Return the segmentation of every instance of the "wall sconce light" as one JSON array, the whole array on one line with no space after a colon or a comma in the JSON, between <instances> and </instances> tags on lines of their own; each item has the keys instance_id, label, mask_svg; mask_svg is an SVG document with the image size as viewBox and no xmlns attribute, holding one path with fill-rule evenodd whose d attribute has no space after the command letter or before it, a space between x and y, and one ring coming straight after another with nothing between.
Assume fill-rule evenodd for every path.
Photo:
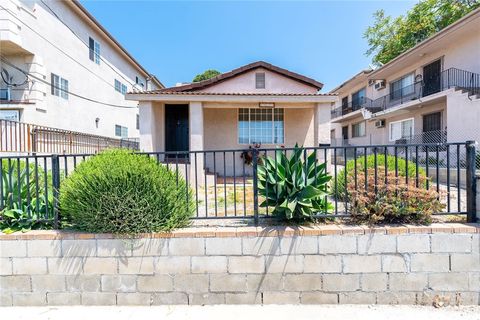
<instances>
[{"instance_id":1,"label":"wall sconce light","mask_svg":"<svg viewBox=\"0 0 480 320\"><path fill-rule=\"evenodd\" d=\"M96 129L97 127L98 129L98 123L99 125L100 118L97 117L95 120Z\"/></svg>"}]
</instances>

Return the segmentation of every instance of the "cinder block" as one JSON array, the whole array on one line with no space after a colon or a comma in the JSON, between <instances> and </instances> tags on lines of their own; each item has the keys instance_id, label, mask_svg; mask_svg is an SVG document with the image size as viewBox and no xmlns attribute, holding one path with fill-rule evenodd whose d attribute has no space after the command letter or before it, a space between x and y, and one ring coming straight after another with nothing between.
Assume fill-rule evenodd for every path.
<instances>
[{"instance_id":1,"label":"cinder block","mask_svg":"<svg viewBox=\"0 0 480 320\"><path fill-rule=\"evenodd\" d=\"M381 272L381 255L369 256L347 255L343 257L343 273L360 273Z\"/></svg>"},{"instance_id":2,"label":"cinder block","mask_svg":"<svg viewBox=\"0 0 480 320\"><path fill-rule=\"evenodd\" d=\"M263 295L263 304L299 304L300 302L300 293L298 292L264 292Z\"/></svg>"},{"instance_id":3,"label":"cinder block","mask_svg":"<svg viewBox=\"0 0 480 320\"><path fill-rule=\"evenodd\" d=\"M91 257L96 255L96 239L80 240L76 240L62 240L62 256L67 257Z\"/></svg>"},{"instance_id":4,"label":"cinder block","mask_svg":"<svg viewBox=\"0 0 480 320\"><path fill-rule=\"evenodd\" d=\"M95 292L100 291L101 285L101 279L100 275L77 275L73 276L66 276L66 287L67 291L84 292Z\"/></svg>"},{"instance_id":5,"label":"cinder block","mask_svg":"<svg viewBox=\"0 0 480 320\"><path fill-rule=\"evenodd\" d=\"M354 236L350 237L344 237L336 235L330 236L322 236L318 238L319 244L319 254L332 254L353 253L357 253L357 237Z\"/></svg>"},{"instance_id":6,"label":"cinder block","mask_svg":"<svg viewBox=\"0 0 480 320\"><path fill-rule=\"evenodd\" d=\"M341 273L342 269L342 261L341 256L331 255L306 255L304 259L305 263L304 270L305 273Z\"/></svg>"},{"instance_id":7,"label":"cinder block","mask_svg":"<svg viewBox=\"0 0 480 320\"><path fill-rule=\"evenodd\" d=\"M109 292L136 292L136 282L137 276L133 275L102 275L101 278L101 290Z\"/></svg>"},{"instance_id":8,"label":"cinder block","mask_svg":"<svg viewBox=\"0 0 480 320\"><path fill-rule=\"evenodd\" d=\"M173 291L173 280L171 276L167 275L157 275L153 276L139 276L137 280L137 288L139 292L164 292Z\"/></svg>"},{"instance_id":9,"label":"cinder block","mask_svg":"<svg viewBox=\"0 0 480 320\"><path fill-rule=\"evenodd\" d=\"M1 277L0 278L0 292L30 292L32 291L30 279L30 276L3 276Z\"/></svg>"},{"instance_id":10,"label":"cinder block","mask_svg":"<svg viewBox=\"0 0 480 320\"><path fill-rule=\"evenodd\" d=\"M449 273L443 272L445 273L441 273L429 274L429 285L432 290L445 291L469 291L469 278L463 273Z\"/></svg>"},{"instance_id":11,"label":"cinder block","mask_svg":"<svg viewBox=\"0 0 480 320\"><path fill-rule=\"evenodd\" d=\"M474 253L470 254L452 254L451 257L451 270L454 271L464 271L469 272L476 271L480 271L480 253Z\"/></svg>"},{"instance_id":12,"label":"cinder block","mask_svg":"<svg viewBox=\"0 0 480 320\"><path fill-rule=\"evenodd\" d=\"M385 272L407 272L409 269L409 261L407 256L402 255L398 254L399 255L382 255L382 271Z\"/></svg>"},{"instance_id":13,"label":"cinder block","mask_svg":"<svg viewBox=\"0 0 480 320\"><path fill-rule=\"evenodd\" d=\"M284 287L286 291L313 291L322 289L322 278L320 274L289 274L285 276L284 283Z\"/></svg>"},{"instance_id":14,"label":"cinder block","mask_svg":"<svg viewBox=\"0 0 480 320\"><path fill-rule=\"evenodd\" d=\"M139 239L135 239L132 244L132 256L138 256L142 257L147 256L168 256L169 239L157 238L143 238ZM186 240L184 239L176 239L179 240Z\"/></svg>"},{"instance_id":15,"label":"cinder block","mask_svg":"<svg viewBox=\"0 0 480 320\"><path fill-rule=\"evenodd\" d=\"M228 269L229 273L265 273L265 261L264 256L241 256L239 257L228 257Z\"/></svg>"},{"instance_id":16,"label":"cinder block","mask_svg":"<svg viewBox=\"0 0 480 320\"><path fill-rule=\"evenodd\" d=\"M61 258L47 258L48 272L49 274L53 274L72 275L78 274L83 272L83 258L79 257L72 257L74 258L66 257Z\"/></svg>"},{"instance_id":17,"label":"cinder block","mask_svg":"<svg viewBox=\"0 0 480 320\"><path fill-rule=\"evenodd\" d=\"M96 292L95 293L89 292L82 292L81 297L82 305L89 306L107 306L116 305L116 294L114 293Z\"/></svg>"},{"instance_id":18,"label":"cinder block","mask_svg":"<svg viewBox=\"0 0 480 320\"><path fill-rule=\"evenodd\" d=\"M205 255L205 239L201 238L173 238L168 240L169 250L169 255L180 256ZM216 240L222 240L221 238Z\"/></svg>"},{"instance_id":19,"label":"cinder block","mask_svg":"<svg viewBox=\"0 0 480 320\"><path fill-rule=\"evenodd\" d=\"M242 255L242 249L241 247L242 243L240 238L206 238L205 241L206 255Z\"/></svg>"},{"instance_id":20,"label":"cinder block","mask_svg":"<svg viewBox=\"0 0 480 320\"><path fill-rule=\"evenodd\" d=\"M428 253L424 254L411 254L411 272L439 272L443 271L448 272L450 267L449 254L433 254Z\"/></svg>"},{"instance_id":21,"label":"cinder block","mask_svg":"<svg viewBox=\"0 0 480 320\"><path fill-rule=\"evenodd\" d=\"M96 255L99 257L127 257L132 256L132 252L134 240L126 239L97 239L97 248Z\"/></svg>"},{"instance_id":22,"label":"cinder block","mask_svg":"<svg viewBox=\"0 0 480 320\"><path fill-rule=\"evenodd\" d=\"M209 276L202 274L186 274L184 275L175 275L174 280L174 285L175 291L179 292L196 293L205 293L209 291Z\"/></svg>"},{"instance_id":23,"label":"cinder block","mask_svg":"<svg viewBox=\"0 0 480 320\"><path fill-rule=\"evenodd\" d=\"M294 237L284 237L280 239L281 254L293 255L306 254L318 254L318 246L319 238L315 236L298 236Z\"/></svg>"},{"instance_id":24,"label":"cinder block","mask_svg":"<svg viewBox=\"0 0 480 320\"><path fill-rule=\"evenodd\" d=\"M244 305L261 304L262 302L262 294L258 292L253 292L251 293L227 293L225 294L225 298L226 304L231 305L238 305L236 304Z\"/></svg>"},{"instance_id":25,"label":"cinder block","mask_svg":"<svg viewBox=\"0 0 480 320\"><path fill-rule=\"evenodd\" d=\"M154 257L131 257L124 259L118 260L119 268L119 274L138 274L149 275L154 274L155 269L154 264Z\"/></svg>"},{"instance_id":26,"label":"cinder block","mask_svg":"<svg viewBox=\"0 0 480 320\"><path fill-rule=\"evenodd\" d=\"M408 235L401 235L397 236L397 249L399 253L419 253L430 252L430 235L426 234L410 234Z\"/></svg>"},{"instance_id":27,"label":"cinder block","mask_svg":"<svg viewBox=\"0 0 480 320\"><path fill-rule=\"evenodd\" d=\"M47 304L46 299L46 293L14 293L13 292L12 297L13 306L44 306Z\"/></svg>"},{"instance_id":28,"label":"cinder block","mask_svg":"<svg viewBox=\"0 0 480 320\"><path fill-rule=\"evenodd\" d=\"M1 307L12 306L12 294L10 293L6 293L0 292L0 305Z\"/></svg>"},{"instance_id":29,"label":"cinder block","mask_svg":"<svg viewBox=\"0 0 480 320\"><path fill-rule=\"evenodd\" d=\"M152 302L152 297L150 293L140 293L136 292L134 293L118 293L117 296L117 305L120 306L128 306L135 305L146 306L150 306Z\"/></svg>"},{"instance_id":30,"label":"cinder block","mask_svg":"<svg viewBox=\"0 0 480 320\"><path fill-rule=\"evenodd\" d=\"M23 240L0 240L0 257L4 258L17 257L26 257L27 255L27 242Z\"/></svg>"},{"instance_id":31,"label":"cinder block","mask_svg":"<svg viewBox=\"0 0 480 320\"><path fill-rule=\"evenodd\" d=\"M265 256L266 272L269 273L299 273L303 272L304 268L304 255L283 255L281 256Z\"/></svg>"},{"instance_id":32,"label":"cinder block","mask_svg":"<svg viewBox=\"0 0 480 320\"><path fill-rule=\"evenodd\" d=\"M347 292L345 293L340 293L339 296L339 303L342 304L375 304L376 302L376 294L372 292Z\"/></svg>"},{"instance_id":33,"label":"cinder block","mask_svg":"<svg viewBox=\"0 0 480 320\"><path fill-rule=\"evenodd\" d=\"M385 273L373 273L369 274L362 274L360 279L362 291L383 291L387 290L387 274Z\"/></svg>"},{"instance_id":34,"label":"cinder block","mask_svg":"<svg viewBox=\"0 0 480 320\"><path fill-rule=\"evenodd\" d=\"M284 288L284 280L282 274L269 274L255 275L249 274L251 275L247 275L247 280L248 292L253 292L274 291L282 291Z\"/></svg>"},{"instance_id":35,"label":"cinder block","mask_svg":"<svg viewBox=\"0 0 480 320\"><path fill-rule=\"evenodd\" d=\"M242 241L242 249L243 255L276 255L280 254L280 239L277 237L243 237L241 241Z\"/></svg>"},{"instance_id":36,"label":"cinder block","mask_svg":"<svg viewBox=\"0 0 480 320\"><path fill-rule=\"evenodd\" d=\"M431 246L432 252L437 253L435 252L443 253L441 252L450 253L466 253L471 252L472 248L472 234L431 234Z\"/></svg>"},{"instance_id":37,"label":"cinder block","mask_svg":"<svg viewBox=\"0 0 480 320\"><path fill-rule=\"evenodd\" d=\"M217 293L198 293L196 294L190 294L189 297L189 304L192 305L210 305L225 304L225 294Z\"/></svg>"},{"instance_id":38,"label":"cinder block","mask_svg":"<svg viewBox=\"0 0 480 320\"><path fill-rule=\"evenodd\" d=\"M190 257L184 256L173 256L171 257L160 257L154 258L155 274L186 274L190 273Z\"/></svg>"},{"instance_id":39,"label":"cinder block","mask_svg":"<svg viewBox=\"0 0 480 320\"><path fill-rule=\"evenodd\" d=\"M376 297L377 295L377 304L390 305L412 305L416 304L416 293L414 292L377 292Z\"/></svg>"},{"instance_id":40,"label":"cinder block","mask_svg":"<svg viewBox=\"0 0 480 320\"><path fill-rule=\"evenodd\" d=\"M23 274L27 275L46 274L47 272L47 258L12 258L13 268L13 274L19 275Z\"/></svg>"},{"instance_id":41,"label":"cinder block","mask_svg":"<svg viewBox=\"0 0 480 320\"><path fill-rule=\"evenodd\" d=\"M12 275L13 271L12 266L12 258L0 258L0 275Z\"/></svg>"},{"instance_id":42,"label":"cinder block","mask_svg":"<svg viewBox=\"0 0 480 320\"><path fill-rule=\"evenodd\" d=\"M62 255L61 244L61 240L33 240L31 241L27 241L27 252L29 257L59 257Z\"/></svg>"},{"instance_id":43,"label":"cinder block","mask_svg":"<svg viewBox=\"0 0 480 320\"><path fill-rule=\"evenodd\" d=\"M355 291L360 289L360 274L323 274L323 290L329 292L334 291L332 292L345 291Z\"/></svg>"},{"instance_id":44,"label":"cinder block","mask_svg":"<svg viewBox=\"0 0 480 320\"><path fill-rule=\"evenodd\" d=\"M34 275L31 277L32 289L33 292L60 292L66 290L65 281L65 276L59 275Z\"/></svg>"},{"instance_id":45,"label":"cinder block","mask_svg":"<svg viewBox=\"0 0 480 320\"><path fill-rule=\"evenodd\" d=\"M391 273L389 276L389 289L392 291L421 291L425 290L428 286L428 280L426 274L418 273Z\"/></svg>"},{"instance_id":46,"label":"cinder block","mask_svg":"<svg viewBox=\"0 0 480 320\"><path fill-rule=\"evenodd\" d=\"M186 293L178 292L171 292L167 293L154 293L152 296L152 304L150 305L185 305L189 303L188 295Z\"/></svg>"},{"instance_id":47,"label":"cinder block","mask_svg":"<svg viewBox=\"0 0 480 320\"><path fill-rule=\"evenodd\" d=\"M83 270L85 274L93 274L97 275L104 274L116 274L118 269L117 260L116 258L107 258L93 257L89 257L84 260ZM152 264L153 265L153 261Z\"/></svg>"},{"instance_id":48,"label":"cinder block","mask_svg":"<svg viewBox=\"0 0 480 320\"><path fill-rule=\"evenodd\" d=\"M64 292L62 293L47 293L47 304L51 306L62 306L60 305L67 306L80 305L81 303L81 294L78 292Z\"/></svg>"},{"instance_id":49,"label":"cinder block","mask_svg":"<svg viewBox=\"0 0 480 320\"><path fill-rule=\"evenodd\" d=\"M191 257L191 273L205 273L209 274L216 273L227 273L227 257L223 256L200 256L196 257Z\"/></svg>"},{"instance_id":50,"label":"cinder block","mask_svg":"<svg viewBox=\"0 0 480 320\"><path fill-rule=\"evenodd\" d=\"M396 252L396 235L385 235L372 233L367 235L360 235L357 237L358 241L358 253L361 254L392 253Z\"/></svg>"},{"instance_id":51,"label":"cinder block","mask_svg":"<svg viewBox=\"0 0 480 320\"><path fill-rule=\"evenodd\" d=\"M319 291L315 292L302 292L300 298L301 304L338 304L338 294L332 293L317 292Z\"/></svg>"},{"instance_id":52,"label":"cinder block","mask_svg":"<svg viewBox=\"0 0 480 320\"><path fill-rule=\"evenodd\" d=\"M246 275L242 274L229 275L219 274L211 274L210 277L210 292L247 292L247 280Z\"/></svg>"}]
</instances>

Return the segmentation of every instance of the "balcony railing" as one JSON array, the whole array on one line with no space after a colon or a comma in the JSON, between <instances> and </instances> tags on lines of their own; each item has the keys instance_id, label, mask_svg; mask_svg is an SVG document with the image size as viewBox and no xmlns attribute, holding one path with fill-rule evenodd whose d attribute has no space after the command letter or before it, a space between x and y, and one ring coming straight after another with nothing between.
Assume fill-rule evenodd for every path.
<instances>
[{"instance_id":1,"label":"balcony railing","mask_svg":"<svg viewBox=\"0 0 480 320\"><path fill-rule=\"evenodd\" d=\"M471 95L480 95L480 74L454 68L450 68L441 72L437 79L425 81L426 80L419 81L411 85L400 88L374 100L364 98L361 102L354 105L350 103L332 110L331 114L332 118L342 116L362 108L365 108L374 113L386 110L417 99L424 97L452 88L458 88L466 91Z\"/></svg>"}]
</instances>

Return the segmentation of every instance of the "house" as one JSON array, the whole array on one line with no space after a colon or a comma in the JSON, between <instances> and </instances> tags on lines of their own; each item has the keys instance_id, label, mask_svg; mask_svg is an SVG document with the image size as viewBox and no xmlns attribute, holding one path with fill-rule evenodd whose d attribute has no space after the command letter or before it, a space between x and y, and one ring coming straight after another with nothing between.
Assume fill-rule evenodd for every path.
<instances>
[{"instance_id":1,"label":"house","mask_svg":"<svg viewBox=\"0 0 480 320\"><path fill-rule=\"evenodd\" d=\"M336 145L357 145L417 143L463 142L467 140L480 140L480 9L477 9L379 68L363 70L330 92L339 96L339 100L332 109L332 129L331 133L332 143Z\"/></svg>"},{"instance_id":2,"label":"house","mask_svg":"<svg viewBox=\"0 0 480 320\"><path fill-rule=\"evenodd\" d=\"M5 0L0 3L0 56L1 60L0 99L0 119L14 120L44 126L76 131L86 134L120 138L139 137L137 102L125 100L125 92L139 90L153 90L163 88L162 83L142 66L77 0L60 1L22 0Z\"/></svg>"},{"instance_id":3,"label":"house","mask_svg":"<svg viewBox=\"0 0 480 320\"><path fill-rule=\"evenodd\" d=\"M139 101L140 117L140 147L143 151L154 152L194 151L201 150L247 149L258 144L265 148L274 147L292 147L296 144L307 146L317 146L321 143L330 143L330 108L337 98L335 94L322 94L318 93L324 84L305 76L278 67L265 62L259 61L244 66L204 81L163 89L129 93L127 99ZM233 175L233 159L229 156L226 160L227 169L222 171L227 175ZM208 157L205 167L213 170L212 157ZM235 170L241 171L240 162L237 158ZM202 168L203 163L199 163L197 167ZM220 151L217 156L222 156Z\"/></svg>"}]
</instances>

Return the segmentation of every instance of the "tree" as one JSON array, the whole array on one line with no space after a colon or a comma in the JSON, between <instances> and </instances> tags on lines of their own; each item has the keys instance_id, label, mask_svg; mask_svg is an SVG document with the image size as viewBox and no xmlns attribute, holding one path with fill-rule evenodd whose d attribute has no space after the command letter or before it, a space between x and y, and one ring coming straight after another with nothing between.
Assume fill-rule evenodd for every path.
<instances>
[{"instance_id":1,"label":"tree","mask_svg":"<svg viewBox=\"0 0 480 320\"><path fill-rule=\"evenodd\" d=\"M219 71L213 69L209 69L202 73L197 75L194 77L193 82L197 82L207 80L221 74Z\"/></svg>"},{"instance_id":2,"label":"tree","mask_svg":"<svg viewBox=\"0 0 480 320\"><path fill-rule=\"evenodd\" d=\"M366 29L364 36L367 40L369 47L365 55L372 56L372 62L377 65L385 64L396 57L414 46L462 17L480 6L480 0L421 0L404 16L400 16L394 19L390 16L386 16L384 10L379 10L374 13L374 24Z\"/></svg>"}]
</instances>

